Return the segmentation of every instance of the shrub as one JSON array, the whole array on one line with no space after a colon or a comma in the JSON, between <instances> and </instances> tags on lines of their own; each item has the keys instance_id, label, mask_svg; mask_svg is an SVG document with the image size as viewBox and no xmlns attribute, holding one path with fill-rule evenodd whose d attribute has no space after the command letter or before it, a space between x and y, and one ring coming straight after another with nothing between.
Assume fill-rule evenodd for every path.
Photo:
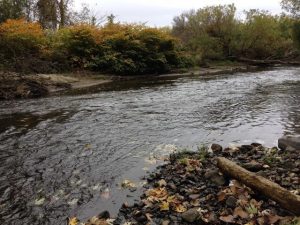
<instances>
[{"instance_id":1,"label":"shrub","mask_svg":"<svg viewBox=\"0 0 300 225\"><path fill-rule=\"evenodd\" d=\"M59 31L55 38L57 44L55 49L66 54L74 67L107 72L121 75L140 74L146 74L163 73L180 66L186 65L187 61L182 53L178 48L179 42L164 31L154 28L149 28L139 25L132 25L110 24L100 28L88 25L79 25L63 29Z\"/></svg>"},{"instance_id":2,"label":"shrub","mask_svg":"<svg viewBox=\"0 0 300 225\"><path fill-rule=\"evenodd\" d=\"M39 53L43 47L43 45L45 38L43 31L41 27L38 23L32 23L28 22L23 19L19 19L17 20L8 20L0 25L0 46L2 57L9 59L14 58L30 55L35 55Z\"/></svg>"},{"instance_id":3,"label":"shrub","mask_svg":"<svg viewBox=\"0 0 300 225\"><path fill-rule=\"evenodd\" d=\"M174 68L187 64L184 60L185 58L179 48L179 42L167 33L159 29L139 26L134 25L130 26L127 25L111 36L106 35L102 44L102 49L104 49L104 59L108 59L101 63L100 62L100 67L108 69L111 73L126 74L146 74L163 73L169 71ZM108 33L106 28L106 34Z\"/></svg>"}]
</instances>

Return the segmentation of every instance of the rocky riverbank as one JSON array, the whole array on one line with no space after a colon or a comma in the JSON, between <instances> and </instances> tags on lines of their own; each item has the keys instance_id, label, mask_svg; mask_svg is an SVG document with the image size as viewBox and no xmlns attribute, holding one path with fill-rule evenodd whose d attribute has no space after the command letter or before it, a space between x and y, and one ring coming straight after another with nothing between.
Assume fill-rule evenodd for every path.
<instances>
[{"instance_id":1,"label":"rocky riverbank","mask_svg":"<svg viewBox=\"0 0 300 225\"><path fill-rule=\"evenodd\" d=\"M221 173L216 164L216 158L221 156L231 160L243 167L280 185L298 196L300 189L300 159L299 150L300 138L292 138L284 137L279 140L280 149L276 147L270 148L265 147L258 143L253 143L249 145L233 146L225 148L217 144L213 144L209 148L201 147L197 152L179 151L171 154L168 160L146 179L147 183L144 187L144 192L139 203L132 205L124 203L116 220L109 219L109 213L105 212L87 222L86 225L113 224L173 225L178 224L232 224L263 225L271 224L288 225L300 225L299 215L295 215L283 208L277 203L271 200L241 183Z\"/></svg>"}]
</instances>

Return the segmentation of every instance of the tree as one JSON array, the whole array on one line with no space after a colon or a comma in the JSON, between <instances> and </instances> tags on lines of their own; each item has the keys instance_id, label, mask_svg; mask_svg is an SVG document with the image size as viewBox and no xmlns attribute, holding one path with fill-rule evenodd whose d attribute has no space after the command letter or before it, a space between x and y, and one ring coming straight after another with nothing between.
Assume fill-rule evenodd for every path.
<instances>
[{"instance_id":1,"label":"tree","mask_svg":"<svg viewBox=\"0 0 300 225\"><path fill-rule=\"evenodd\" d=\"M69 13L70 8L71 0L38 0L37 5L38 20L44 28L57 29L58 27L61 28L70 23L70 11Z\"/></svg>"},{"instance_id":2,"label":"tree","mask_svg":"<svg viewBox=\"0 0 300 225\"><path fill-rule=\"evenodd\" d=\"M282 0L281 3L283 9L292 14L293 17L300 19L300 1L298 0Z\"/></svg>"},{"instance_id":3,"label":"tree","mask_svg":"<svg viewBox=\"0 0 300 225\"><path fill-rule=\"evenodd\" d=\"M194 52L202 58L215 59L220 59L224 57L230 56L232 53L232 45L233 37L234 30L237 24L237 19L236 21L235 16L236 8L232 3L231 5L224 5L212 6L199 9L196 11L194 10L184 13L179 16L174 18L173 23L173 34L178 37Z\"/></svg>"},{"instance_id":4,"label":"tree","mask_svg":"<svg viewBox=\"0 0 300 225\"><path fill-rule=\"evenodd\" d=\"M108 16L107 17L108 24L113 25L115 22L116 16L113 14L111 14Z\"/></svg>"},{"instance_id":5,"label":"tree","mask_svg":"<svg viewBox=\"0 0 300 225\"><path fill-rule=\"evenodd\" d=\"M100 16L92 10L91 9L87 4L82 4L81 10L72 12L72 14L70 20L72 24L77 24L82 23L97 26L101 25L106 19L106 16Z\"/></svg>"},{"instance_id":6,"label":"tree","mask_svg":"<svg viewBox=\"0 0 300 225\"><path fill-rule=\"evenodd\" d=\"M293 27L293 36L295 44L300 48L300 1L298 0L282 0L281 2L282 8L291 14L293 18L295 18L294 24Z\"/></svg>"},{"instance_id":7,"label":"tree","mask_svg":"<svg viewBox=\"0 0 300 225\"><path fill-rule=\"evenodd\" d=\"M56 29L58 25L58 16L55 1L51 0L38 0L37 4L36 4L38 15L38 20L42 27L45 28Z\"/></svg>"},{"instance_id":8,"label":"tree","mask_svg":"<svg viewBox=\"0 0 300 225\"><path fill-rule=\"evenodd\" d=\"M0 3L0 23L3 22L4 22L8 19L18 19L24 17L25 17L25 8L27 4L27 0L1 0Z\"/></svg>"}]
</instances>

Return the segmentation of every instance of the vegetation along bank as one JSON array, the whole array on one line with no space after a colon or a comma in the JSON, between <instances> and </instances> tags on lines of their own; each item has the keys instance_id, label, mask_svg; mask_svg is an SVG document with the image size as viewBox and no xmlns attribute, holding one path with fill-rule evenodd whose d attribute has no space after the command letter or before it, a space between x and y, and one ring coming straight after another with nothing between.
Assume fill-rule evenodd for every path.
<instances>
[{"instance_id":1,"label":"vegetation along bank","mask_svg":"<svg viewBox=\"0 0 300 225\"><path fill-rule=\"evenodd\" d=\"M6 0L0 3L0 70L7 74L0 77L7 79L11 73L7 73L7 71L19 73L22 77L26 74L43 74L72 73L79 71L87 71L98 74L109 74L121 76L136 75L153 75L192 70L196 68L206 68L219 63L229 65L241 63L264 67L276 64L293 65L299 65L300 27L298 1L286 0L281 3L286 13L279 15L274 15L269 12L255 9L244 12L242 17L238 17L236 8L233 4L210 6L185 12L174 18L172 26L166 27L150 27L145 24L131 24L118 22L114 15L103 17L92 15L90 10L86 7L78 12L71 9L69 1L56 1L62 4L53 3L54 12L47 10L47 1L36 1L26 0L17 2ZM7 96L21 96L17 94L3 94L7 89L7 85L0 85L1 100ZM38 95L32 93L29 97Z\"/></svg>"}]
</instances>

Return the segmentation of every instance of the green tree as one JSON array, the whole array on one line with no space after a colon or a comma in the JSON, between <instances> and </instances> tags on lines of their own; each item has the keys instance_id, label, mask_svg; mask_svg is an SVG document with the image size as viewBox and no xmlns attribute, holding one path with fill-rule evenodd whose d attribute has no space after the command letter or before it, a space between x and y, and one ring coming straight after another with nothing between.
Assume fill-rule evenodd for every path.
<instances>
[{"instance_id":1,"label":"green tree","mask_svg":"<svg viewBox=\"0 0 300 225\"><path fill-rule=\"evenodd\" d=\"M36 5L37 7L38 20L44 28L57 29L58 27L61 28L68 24L70 24L70 5L72 1L70 0L38 0Z\"/></svg>"},{"instance_id":2,"label":"green tree","mask_svg":"<svg viewBox=\"0 0 300 225\"><path fill-rule=\"evenodd\" d=\"M197 11L193 10L182 14L179 16L174 18L173 23L173 34L177 37L179 37L192 52L197 62L207 59L222 59L231 55L232 55L233 37L234 32L238 23L238 22L235 18L236 7L232 4L230 5L224 5L212 6L199 9Z\"/></svg>"},{"instance_id":3,"label":"green tree","mask_svg":"<svg viewBox=\"0 0 300 225\"><path fill-rule=\"evenodd\" d=\"M295 20L293 26L293 36L295 44L297 45L300 50L300 1L298 0L282 0L281 2L282 8L291 14L291 15Z\"/></svg>"},{"instance_id":4,"label":"green tree","mask_svg":"<svg viewBox=\"0 0 300 225\"><path fill-rule=\"evenodd\" d=\"M26 11L25 9L27 5L28 0L1 0L0 3L0 23L4 22L8 19L18 19L26 16Z\"/></svg>"},{"instance_id":5,"label":"green tree","mask_svg":"<svg viewBox=\"0 0 300 225\"><path fill-rule=\"evenodd\" d=\"M283 9L290 13L296 18L300 18L300 1L298 0L282 0L281 3Z\"/></svg>"}]
</instances>

